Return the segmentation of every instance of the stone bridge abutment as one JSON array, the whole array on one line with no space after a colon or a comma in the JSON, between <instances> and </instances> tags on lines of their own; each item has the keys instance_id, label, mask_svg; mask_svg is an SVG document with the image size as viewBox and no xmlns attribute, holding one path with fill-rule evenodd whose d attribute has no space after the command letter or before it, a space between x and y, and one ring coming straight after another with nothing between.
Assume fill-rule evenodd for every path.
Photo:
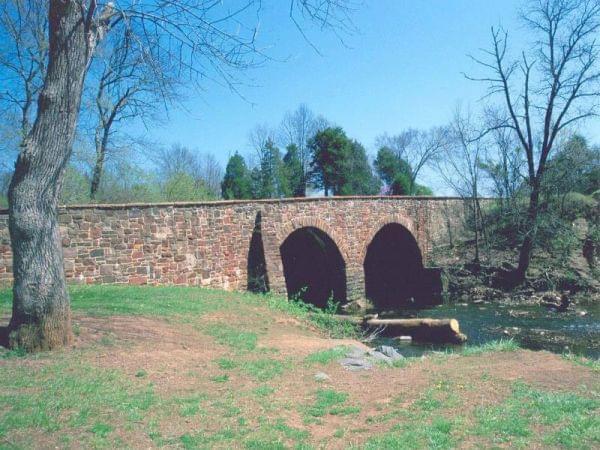
<instances>
[{"instance_id":1,"label":"stone bridge abutment","mask_svg":"<svg viewBox=\"0 0 600 450\"><path fill-rule=\"evenodd\" d=\"M397 278L410 282L421 273L415 269L420 263L426 280L430 249L434 246L446 244L449 237L462 231L465 205L462 199L433 197L330 197L320 198L163 204L89 205L61 208L59 213L66 275L70 283L175 284L195 285L234 290L252 289L293 295L302 283L312 284L312 295L320 297L330 290L348 300L363 298L369 289L365 273L378 283L381 299L392 294L383 292L403 289ZM13 277L7 211L0 211L0 282L9 283Z\"/></svg>"}]
</instances>

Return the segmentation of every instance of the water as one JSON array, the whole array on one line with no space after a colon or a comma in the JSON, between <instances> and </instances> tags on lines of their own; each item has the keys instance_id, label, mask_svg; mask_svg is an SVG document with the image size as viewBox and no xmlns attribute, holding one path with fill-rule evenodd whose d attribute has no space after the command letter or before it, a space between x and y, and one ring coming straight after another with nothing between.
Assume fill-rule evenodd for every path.
<instances>
[{"instance_id":1,"label":"water","mask_svg":"<svg viewBox=\"0 0 600 450\"><path fill-rule=\"evenodd\" d=\"M513 338L521 347L535 350L547 350L559 353L567 352L592 358L600 358L600 305L592 305L571 310L564 313L553 313L540 306L524 306L485 304L480 305L468 304L446 304L428 309L408 311L397 315L397 317L411 317L454 318L458 320L462 331L468 338L467 344L476 345L495 340ZM437 346L400 342L394 339L393 344L406 356L418 356L428 351L444 349L444 346ZM586 315L582 316L577 313L584 310ZM391 340L384 340L389 344Z\"/></svg>"}]
</instances>

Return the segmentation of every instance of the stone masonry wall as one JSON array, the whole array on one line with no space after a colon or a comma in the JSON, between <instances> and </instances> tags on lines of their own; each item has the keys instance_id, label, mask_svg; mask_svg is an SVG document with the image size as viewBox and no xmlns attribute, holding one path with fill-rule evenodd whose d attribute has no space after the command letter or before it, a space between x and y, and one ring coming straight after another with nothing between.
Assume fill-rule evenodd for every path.
<instances>
[{"instance_id":1,"label":"stone masonry wall","mask_svg":"<svg viewBox=\"0 0 600 450\"><path fill-rule=\"evenodd\" d=\"M400 223L413 234L425 258L433 245L444 245L449 231L460 232L464 215L464 203L461 199L417 197L344 197L340 198L322 198L141 205L92 205L61 208L59 215L62 233L66 276L71 283L174 284L207 286L232 290L244 290L247 286L249 249L258 216L270 289L278 293L285 293L285 283L279 247L294 230L307 226L318 227L333 239L345 260L349 299L364 295L363 262L368 244L380 228L388 223ZM9 283L12 278L12 258L8 228L8 216L5 210L0 212L0 282Z\"/></svg>"}]
</instances>

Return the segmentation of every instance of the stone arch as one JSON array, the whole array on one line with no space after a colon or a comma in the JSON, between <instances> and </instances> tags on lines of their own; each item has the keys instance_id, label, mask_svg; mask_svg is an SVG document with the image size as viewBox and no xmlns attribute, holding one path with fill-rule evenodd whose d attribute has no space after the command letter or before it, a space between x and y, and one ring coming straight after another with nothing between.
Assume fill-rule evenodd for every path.
<instances>
[{"instance_id":1,"label":"stone arch","mask_svg":"<svg viewBox=\"0 0 600 450\"><path fill-rule=\"evenodd\" d=\"M330 226L328 222L318 218L303 217L301 218L296 218L279 227L276 234L278 246L279 249L287 237L297 230L306 227L311 227L319 229L329 236L338 248L344 259L346 266L350 260L348 245L345 244L346 241L339 236L336 230Z\"/></svg>"},{"instance_id":2,"label":"stone arch","mask_svg":"<svg viewBox=\"0 0 600 450\"><path fill-rule=\"evenodd\" d=\"M385 220L380 226L369 235L370 239L365 244L364 249L363 264L365 288L365 295L379 309L395 309L402 306L418 305L422 302L425 279L425 270L423 264L423 252L413 232L412 224L407 220Z\"/></svg>"},{"instance_id":3,"label":"stone arch","mask_svg":"<svg viewBox=\"0 0 600 450\"><path fill-rule=\"evenodd\" d=\"M342 250L332 235L323 230L323 222L318 220L296 221L291 226L284 229L286 231L285 238L279 240L279 251L285 285L287 293L290 298L298 297L306 302L322 308L326 307L330 298L338 302L347 302L347 278L346 267L347 255L342 255Z\"/></svg>"},{"instance_id":4,"label":"stone arch","mask_svg":"<svg viewBox=\"0 0 600 450\"><path fill-rule=\"evenodd\" d=\"M370 229L361 245L361 249L358 256L359 261L363 261L366 256L368 246L369 246L375 236L384 226L395 223L401 225L409 231L415 240L422 255L424 257L426 252L418 238L417 234L417 230L412 219L397 213L396 215L387 216L378 220L371 225Z\"/></svg>"}]
</instances>

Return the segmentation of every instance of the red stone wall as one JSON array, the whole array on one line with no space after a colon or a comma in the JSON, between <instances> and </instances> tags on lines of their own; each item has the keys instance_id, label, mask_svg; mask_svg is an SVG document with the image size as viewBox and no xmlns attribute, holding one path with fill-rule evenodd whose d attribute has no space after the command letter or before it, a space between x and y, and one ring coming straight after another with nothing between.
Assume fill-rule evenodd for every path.
<instances>
[{"instance_id":1,"label":"red stone wall","mask_svg":"<svg viewBox=\"0 0 600 450\"><path fill-rule=\"evenodd\" d=\"M461 199L405 197L345 197L341 198L318 198L160 205L103 205L61 208L59 217L62 232L66 275L71 283L175 284L198 285L235 290L246 290L249 247L257 215L261 214L261 233L271 291L285 293L285 283L279 247L291 232L304 226L315 226L327 233L337 244L346 262L349 298L360 297L364 291L363 262L368 244L383 225L394 222L402 224L413 233L425 257L432 245L441 245L447 240L448 228L460 232L465 205ZM12 261L6 211L0 211L0 283L12 280Z\"/></svg>"}]
</instances>

